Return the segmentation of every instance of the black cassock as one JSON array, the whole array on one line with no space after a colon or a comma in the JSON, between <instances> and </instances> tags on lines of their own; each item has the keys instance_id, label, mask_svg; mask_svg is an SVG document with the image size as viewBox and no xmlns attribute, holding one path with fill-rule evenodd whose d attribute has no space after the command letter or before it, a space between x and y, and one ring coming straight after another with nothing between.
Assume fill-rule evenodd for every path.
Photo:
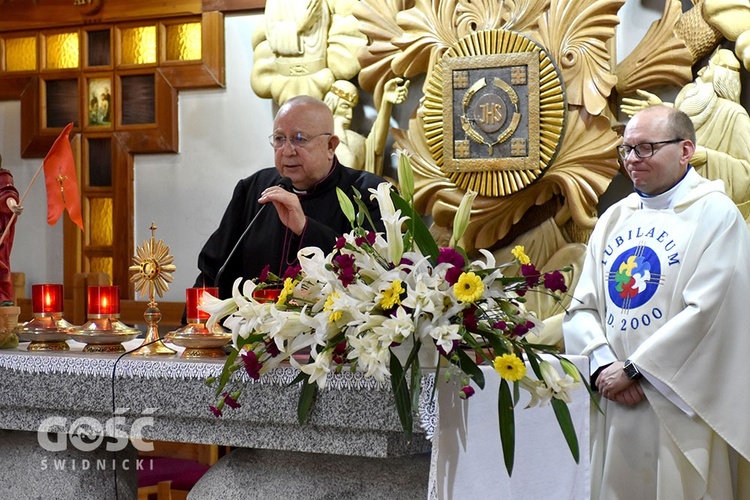
<instances>
[{"instance_id":1,"label":"black cassock","mask_svg":"<svg viewBox=\"0 0 750 500\"><path fill-rule=\"evenodd\" d=\"M332 250L338 237L351 230L351 226L340 208L335 187L340 187L353 200L355 188L360 192L376 226L375 230L380 232L384 230L377 202L370 199L369 188L375 188L385 180L374 174L345 167L334 160L334 165L327 176L307 192L298 194L302 208L308 219L307 226L301 235L297 236L282 224L272 203L262 211L221 274L219 284L215 284L216 276L242 234L263 205L256 202L264 190L277 184L282 179L275 168L266 168L238 182L218 228L207 241L199 255L198 266L201 272L194 286L219 286L220 299L231 297L232 284L239 276L248 279L258 277L267 264L271 272L281 276L288 267L297 264L297 250L310 246L318 247L327 253Z\"/></svg>"}]
</instances>

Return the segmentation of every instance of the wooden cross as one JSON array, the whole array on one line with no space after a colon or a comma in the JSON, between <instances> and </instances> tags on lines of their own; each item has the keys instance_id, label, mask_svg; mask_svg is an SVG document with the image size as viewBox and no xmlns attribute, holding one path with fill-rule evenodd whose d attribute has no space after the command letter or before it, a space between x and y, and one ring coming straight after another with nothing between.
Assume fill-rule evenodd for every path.
<instances>
[{"instance_id":1,"label":"wooden cross","mask_svg":"<svg viewBox=\"0 0 750 500\"><path fill-rule=\"evenodd\" d=\"M81 164L79 179L83 206L90 206L84 213L84 225L88 232L111 220L111 243L94 246L84 240L79 230L68 218L64 218L64 284L66 290L73 290L73 276L82 270L101 271L95 267L103 261L109 262L112 283L121 287L123 298L134 299L134 290L128 274L129 263L134 251L133 188L133 154L178 152L178 91L224 86L224 12L263 9L265 0L187 0L180 2L154 2L150 0L46 0L39 6L34 0L0 0L0 37L7 41L24 36L33 38L41 46L61 31L76 33L83 56L75 67L50 70L45 66L49 61L38 61L35 70L9 71L0 64L0 100L21 100L21 155L25 158L43 158L62 128L61 122L74 121L74 150ZM157 26L158 48L166 44L162 34L177 23L201 23L201 59L174 63L157 56L155 63L124 65L117 50L121 50L123 31L133 26ZM87 115L97 80L110 83L115 112L110 122L93 122ZM109 183L92 184L93 152L98 144L109 144L109 152L104 152L104 163L110 162ZM100 41L101 35L108 45L103 52L110 60L91 64L92 43ZM128 86L134 86L133 96L151 93L146 102L126 103ZM97 220L101 211L90 208L108 203L110 219ZM132 108L146 109L144 117L133 113ZM78 101L70 101L71 92L78 92ZM64 197L63 176L57 176ZM42 58L47 52L37 49L37 54Z\"/></svg>"}]
</instances>

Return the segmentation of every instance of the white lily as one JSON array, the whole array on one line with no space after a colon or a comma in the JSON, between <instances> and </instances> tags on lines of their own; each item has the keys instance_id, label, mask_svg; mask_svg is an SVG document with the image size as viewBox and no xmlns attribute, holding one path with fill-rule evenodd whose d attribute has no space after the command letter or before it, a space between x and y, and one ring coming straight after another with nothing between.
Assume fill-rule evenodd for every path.
<instances>
[{"instance_id":1,"label":"white lily","mask_svg":"<svg viewBox=\"0 0 750 500\"><path fill-rule=\"evenodd\" d=\"M398 154L398 177L400 190L403 197L407 202L411 202L414 194L414 179L413 168L410 161L409 154L403 150L398 150L393 154Z\"/></svg>"},{"instance_id":2,"label":"white lily","mask_svg":"<svg viewBox=\"0 0 750 500\"><path fill-rule=\"evenodd\" d=\"M444 324L431 329L429 332L430 336L435 339L437 345L442 348L446 352L450 352L453 348L453 341L462 339L460 333L459 335L460 326L455 324Z\"/></svg>"},{"instance_id":3,"label":"white lily","mask_svg":"<svg viewBox=\"0 0 750 500\"><path fill-rule=\"evenodd\" d=\"M391 197L391 183L383 182L378 185L376 189L370 188L371 198L375 198L380 210L381 216L385 217L395 215L396 210Z\"/></svg>"},{"instance_id":4,"label":"white lily","mask_svg":"<svg viewBox=\"0 0 750 500\"><path fill-rule=\"evenodd\" d=\"M317 383L319 389L324 389L326 384L326 379L331 370L332 354L331 349L318 352L314 349L310 352L314 362L307 364L301 364L294 358L289 358L290 364L304 373L310 376L308 383Z\"/></svg>"},{"instance_id":5,"label":"white lily","mask_svg":"<svg viewBox=\"0 0 750 500\"><path fill-rule=\"evenodd\" d=\"M569 404L572 400L569 391L576 389L582 384L576 381L566 373L562 378L554 366L550 363L546 361L541 361L539 366L544 382L553 392L554 397L563 401Z\"/></svg>"},{"instance_id":6,"label":"white lily","mask_svg":"<svg viewBox=\"0 0 750 500\"><path fill-rule=\"evenodd\" d=\"M470 218L472 204L477 195L477 192L471 190L467 190L464 195L461 201L454 217L453 228L453 233L451 239L451 246L452 246L459 242L467 228Z\"/></svg>"},{"instance_id":7,"label":"white lily","mask_svg":"<svg viewBox=\"0 0 750 500\"><path fill-rule=\"evenodd\" d=\"M351 349L347 359L353 360L357 360L358 370L364 371L366 377L372 376L376 379L381 382L385 381L385 376L390 374L389 371L390 351L389 346L378 341L374 335L365 335L361 336L349 336L347 339Z\"/></svg>"}]
</instances>

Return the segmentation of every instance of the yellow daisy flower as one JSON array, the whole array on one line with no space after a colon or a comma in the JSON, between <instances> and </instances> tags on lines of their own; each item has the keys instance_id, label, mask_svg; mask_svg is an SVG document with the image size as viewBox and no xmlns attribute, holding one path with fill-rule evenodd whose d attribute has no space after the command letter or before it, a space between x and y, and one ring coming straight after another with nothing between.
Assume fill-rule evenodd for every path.
<instances>
[{"instance_id":1,"label":"yellow daisy flower","mask_svg":"<svg viewBox=\"0 0 750 500\"><path fill-rule=\"evenodd\" d=\"M493 364L494 368L502 378L508 381L513 382L521 380L526 375L526 366L522 360L511 352L510 354L504 354L501 356L496 356Z\"/></svg>"},{"instance_id":2,"label":"yellow daisy flower","mask_svg":"<svg viewBox=\"0 0 750 500\"><path fill-rule=\"evenodd\" d=\"M405 292L405 290L402 285L402 280L394 280L389 288L382 291L382 297L379 302L379 305L385 310L391 309L397 305L401 304L400 295Z\"/></svg>"},{"instance_id":3,"label":"yellow daisy flower","mask_svg":"<svg viewBox=\"0 0 750 500\"><path fill-rule=\"evenodd\" d=\"M518 260L521 265L527 265L531 262L530 258L526 255L524 245L516 245L511 252L514 257Z\"/></svg>"},{"instance_id":4,"label":"yellow daisy flower","mask_svg":"<svg viewBox=\"0 0 750 500\"><path fill-rule=\"evenodd\" d=\"M329 315L328 320L330 323L334 323L341 319L343 312L342 310L334 311L333 310L335 303L335 299L339 298L339 294L335 292L329 295L326 299L324 306L324 310L332 312Z\"/></svg>"},{"instance_id":5,"label":"yellow daisy flower","mask_svg":"<svg viewBox=\"0 0 750 500\"><path fill-rule=\"evenodd\" d=\"M480 276L478 276L473 272L466 272L461 274L458 280L454 285L453 289L456 297L459 301L467 303L475 302L481 298L484 290L484 284L482 281Z\"/></svg>"},{"instance_id":6,"label":"yellow daisy flower","mask_svg":"<svg viewBox=\"0 0 750 500\"><path fill-rule=\"evenodd\" d=\"M286 303L287 297L293 294L294 288L298 282L290 278L286 278L284 282L283 288L279 295L277 302L278 305L283 305Z\"/></svg>"}]
</instances>

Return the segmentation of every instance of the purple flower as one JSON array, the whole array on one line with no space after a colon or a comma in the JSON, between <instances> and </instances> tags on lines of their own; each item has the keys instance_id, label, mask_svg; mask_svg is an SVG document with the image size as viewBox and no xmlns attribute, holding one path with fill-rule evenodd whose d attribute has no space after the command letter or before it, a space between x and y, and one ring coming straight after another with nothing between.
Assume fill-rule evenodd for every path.
<instances>
[{"instance_id":1,"label":"purple flower","mask_svg":"<svg viewBox=\"0 0 750 500\"><path fill-rule=\"evenodd\" d=\"M443 247L439 249L439 254L437 260L437 264L445 263L449 263L456 267L463 268L465 265L465 259L459 252L452 248Z\"/></svg>"},{"instance_id":2,"label":"purple flower","mask_svg":"<svg viewBox=\"0 0 750 500\"><path fill-rule=\"evenodd\" d=\"M258 278L259 282L265 282L268 278L268 277L270 270L270 265L266 265L261 271L259 276Z\"/></svg>"},{"instance_id":3,"label":"purple flower","mask_svg":"<svg viewBox=\"0 0 750 500\"><path fill-rule=\"evenodd\" d=\"M342 236L341 236L337 238L335 244L335 248L339 250L345 247L346 245L346 239Z\"/></svg>"},{"instance_id":4,"label":"purple flower","mask_svg":"<svg viewBox=\"0 0 750 500\"><path fill-rule=\"evenodd\" d=\"M227 406L228 406L233 409L241 408L241 404L236 399L231 396L226 392L225 391L222 395Z\"/></svg>"},{"instance_id":5,"label":"purple flower","mask_svg":"<svg viewBox=\"0 0 750 500\"><path fill-rule=\"evenodd\" d=\"M535 267L533 264L521 265L521 272L524 277L526 277L526 283L528 287L533 287L537 285L540 275L539 271Z\"/></svg>"},{"instance_id":6,"label":"purple flower","mask_svg":"<svg viewBox=\"0 0 750 500\"><path fill-rule=\"evenodd\" d=\"M447 282L451 285L457 283L459 278L463 272L461 267L454 266L447 270L445 278Z\"/></svg>"},{"instance_id":7,"label":"purple flower","mask_svg":"<svg viewBox=\"0 0 750 500\"><path fill-rule=\"evenodd\" d=\"M260 376L260 371L263 365L258 360L256 353L254 351L250 351L242 354L242 358L246 372L253 380L258 380Z\"/></svg>"},{"instance_id":8,"label":"purple flower","mask_svg":"<svg viewBox=\"0 0 750 500\"><path fill-rule=\"evenodd\" d=\"M462 388L459 393L459 397L462 399L467 399L474 395L475 391L470 385L467 385Z\"/></svg>"},{"instance_id":9,"label":"purple flower","mask_svg":"<svg viewBox=\"0 0 750 500\"><path fill-rule=\"evenodd\" d=\"M280 353L280 351L278 347L274 341L269 339L269 340L264 341L265 349L266 353L272 357L277 357Z\"/></svg>"},{"instance_id":10,"label":"purple flower","mask_svg":"<svg viewBox=\"0 0 750 500\"><path fill-rule=\"evenodd\" d=\"M286 279L287 278L293 278L299 274L301 270L301 266L299 264L295 264L297 265L287 267L282 277L281 276L282 281Z\"/></svg>"},{"instance_id":11,"label":"purple flower","mask_svg":"<svg viewBox=\"0 0 750 500\"><path fill-rule=\"evenodd\" d=\"M463 318L463 325L469 330L476 330L478 323L476 316L476 306L472 304L471 306L464 309L462 314Z\"/></svg>"},{"instance_id":12,"label":"purple flower","mask_svg":"<svg viewBox=\"0 0 750 500\"><path fill-rule=\"evenodd\" d=\"M503 331L507 329L507 323L504 321L498 321L494 323L493 322L492 328L496 329L503 330Z\"/></svg>"},{"instance_id":13,"label":"purple flower","mask_svg":"<svg viewBox=\"0 0 750 500\"><path fill-rule=\"evenodd\" d=\"M333 268L337 271L340 282L341 281L342 285L346 287L355 281L356 272L355 265L355 259L352 255L346 254L342 254L336 256L333 260Z\"/></svg>"},{"instance_id":14,"label":"purple flower","mask_svg":"<svg viewBox=\"0 0 750 500\"><path fill-rule=\"evenodd\" d=\"M529 331L529 327L525 324L517 324L513 329L513 335L517 337L521 337L525 335Z\"/></svg>"},{"instance_id":15,"label":"purple flower","mask_svg":"<svg viewBox=\"0 0 750 500\"><path fill-rule=\"evenodd\" d=\"M209 406L210 411L214 414L214 416L218 418L219 417L222 415L222 411L218 408L214 406Z\"/></svg>"},{"instance_id":16,"label":"purple flower","mask_svg":"<svg viewBox=\"0 0 750 500\"><path fill-rule=\"evenodd\" d=\"M334 354L338 355L342 355L346 353L347 345L347 343L348 342L344 341L339 343L334 347Z\"/></svg>"},{"instance_id":17,"label":"purple flower","mask_svg":"<svg viewBox=\"0 0 750 500\"><path fill-rule=\"evenodd\" d=\"M376 233L371 231L366 231L365 236L357 237L355 239L355 244L359 247L363 246L364 244L368 244L369 246L373 246L376 240Z\"/></svg>"},{"instance_id":18,"label":"purple flower","mask_svg":"<svg viewBox=\"0 0 750 500\"><path fill-rule=\"evenodd\" d=\"M558 270L552 271L554 272L544 274L544 284L545 288L551 291L559 291L563 293L567 291L567 287L565 283L563 275Z\"/></svg>"}]
</instances>

